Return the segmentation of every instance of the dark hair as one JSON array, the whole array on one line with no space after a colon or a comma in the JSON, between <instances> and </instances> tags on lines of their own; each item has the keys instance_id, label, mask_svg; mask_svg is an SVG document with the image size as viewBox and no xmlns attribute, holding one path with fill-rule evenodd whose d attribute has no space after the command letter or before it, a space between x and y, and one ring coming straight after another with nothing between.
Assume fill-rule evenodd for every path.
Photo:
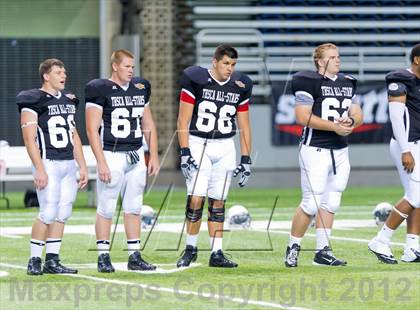
<instances>
[{"instance_id":1,"label":"dark hair","mask_svg":"<svg viewBox=\"0 0 420 310\"><path fill-rule=\"evenodd\" d=\"M233 59L237 59L238 57L238 53L236 49L229 45L225 44L222 44L218 46L217 47L214 54L214 58L218 61L222 59L225 55Z\"/></svg>"},{"instance_id":2,"label":"dark hair","mask_svg":"<svg viewBox=\"0 0 420 310\"><path fill-rule=\"evenodd\" d=\"M420 57L420 43L416 44L412 49L410 55L410 59L411 63L414 63L414 58L416 57Z\"/></svg>"},{"instance_id":3,"label":"dark hair","mask_svg":"<svg viewBox=\"0 0 420 310\"><path fill-rule=\"evenodd\" d=\"M61 68L64 68L64 64L61 60L57 59L47 59L40 63L39 68L39 72L42 83L44 83L44 79L43 75L47 73L51 72L53 66L57 66Z\"/></svg>"}]
</instances>

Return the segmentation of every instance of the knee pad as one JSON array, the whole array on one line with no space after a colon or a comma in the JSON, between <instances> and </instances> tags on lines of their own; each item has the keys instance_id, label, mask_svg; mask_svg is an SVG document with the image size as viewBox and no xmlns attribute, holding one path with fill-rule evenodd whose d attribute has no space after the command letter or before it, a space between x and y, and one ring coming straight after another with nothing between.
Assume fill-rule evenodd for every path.
<instances>
[{"instance_id":1,"label":"knee pad","mask_svg":"<svg viewBox=\"0 0 420 310\"><path fill-rule=\"evenodd\" d=\"M306 193L308 194L304 194L300 205L301 209L307 214L312 216L316 215L317 211L320 206L322 195L318 194Z\"/></svg>"},{"instance_id":2,"label":"knee pad","mask_svg":"<svg viewBox=\"0 0 420 310\"><path fill-rule=\"evenodd\" d=\"M122 206L124 210L124 213L129 214L139 215L141 213L141 209L143 202L143 191L145 186L144 178L144 173L143 175L143 179L140 175L138 178L132 178L133 174L130 179L126 180L127 183L124 188L122 194Z\"/></svg>"},{"instance_id":3,"label":"knee pad","mask_svg":"<svg viewBox=\"0 0 420 310\"><path fill-rule=\"evenodd\" d=\"M103 217L107 219L112 219L114 215L117 205L117 199L107 199L109 200L104 200L99 203L97 209L97 213Z\"/></svg>"},{"instance_id":4,"label":"knee pad","mask_svg":"<svg viewBox=\"0 0 420 310\"><path fill-rule=\"evenodd\" d=\"M46 207L41 210L40 210L38 218L45 224L51 224L56 221L58 213L58 211L56 207L52 205L47 205Z\"/></svg>"},{"instance_id":5,"label":"knee pad","mask_svg":"<svg viewBox=\"0 0 420 310\"><path fill-rule=\"evenodd\" d=\"M334 214L339 210L341 202L341 198L342 194L341 192L331 192L329 193L328 194L328 200L326 204L322 204L321 208L322 207L325 210L333 214Z\"/></svg>"},{"instance_id":6,"label":"knee pad","mask_svg":"<svg viewBox=\"0 0 420 310\"><path fill-rule=\"evenodd\" d=\"M215 222L219 222L223 223L225 219L225 202L223 199L222 203L223 201L223 206L218 208L214 207L215 200L216 202L218 200L209 197L208 200L208 210L209 214L208 221Z\"/></svg>"},{"instance_id":7,"label":"knee pad","mask_svg":"<svg viewBox=\"0 0 420 310\"><path fill-rule=\"evenodd\" d=\"M186 208L186 212L185 214L186 218L189 222L194 223L198 221L202 218L203 208L205 200L205 197L201 197L201 204L199 209L192 209L190 206L192 198L192 196L188 194Z\"/></svg>"},{"instance_id":8,"label":"knee pad","mask_svg":"<svg viewBox=\"0 0 420 310\"><path fill-rule=\"evenodd\" d=\"M129 214L140 215L141 211L141 206L140 201L136 201L130 204L129 203L129 207L125 207L124 209L124 213Z\"/></svg>"},{"instance_id":9,"label":"knee pad","mask_svg":"<svg viewBox=\"0 0 420 310\"><path fill-rule=\"evenodd\" d=\"M65 223L70 217L72 213L72 204L61 205L60 207L56 221L63 223Z\"/></svg>"}]
</instances>

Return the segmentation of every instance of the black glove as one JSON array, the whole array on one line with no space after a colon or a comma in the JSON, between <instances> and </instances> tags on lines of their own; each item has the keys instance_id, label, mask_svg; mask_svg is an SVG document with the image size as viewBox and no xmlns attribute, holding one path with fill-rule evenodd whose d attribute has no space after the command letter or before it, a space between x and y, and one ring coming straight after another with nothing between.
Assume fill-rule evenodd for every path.
<instances>
[{"instance_id":1,"label":"black glove","mask_svg":"<svg viewBox=\"0 0 420 310\"><path fill-rule=\"evenodd\" d=\"M251 170L250 168L251 164L251 160L250 156L245 155L241 155L241 162L238 166L234 171L233 176L235 177L240 173L242 174L238 183L240 187L244 187L248 181L251 175Z\"/></svg>"},{"instance_id":2,"label":"black glove","mask_svg":"<svg viewBox=\"0 0 420 310\"><path fill-rule=\"evenodd\" d=\"M191 174L193 171L198 169L198 166L196 162L192 156L189 148L185 148L181 148L180 152L181 158L181 169L183 174L186 179L190 179L191 178Z\"/></svg>"}]
</instances>

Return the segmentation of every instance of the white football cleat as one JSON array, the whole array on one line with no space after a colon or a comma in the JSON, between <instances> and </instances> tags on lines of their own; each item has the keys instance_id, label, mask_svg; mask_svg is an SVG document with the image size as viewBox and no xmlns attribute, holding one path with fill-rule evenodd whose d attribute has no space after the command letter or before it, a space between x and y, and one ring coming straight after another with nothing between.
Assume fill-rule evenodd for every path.
<instances>
[{"instance_id":1,"label":"white football cleat","mask_svg":"<svg viewBox=\"0 0 420 310\"><path fill-rule=\"evenodd\" d=\"M375 254L380 261L387 264L396 264L398 263L396 259L394 257L392 253L391 249L389 245L381 241L376 237L375 236L368 244L368 249Z\"/></svg>"},{"instance_id":2,"label":"white football cleat","mask_svg":"<svg viewBox=\"0 0 420 310\"><path fill-rule=\"evenodd\" d=\"M406 248L405 247L404 252L401 258L401 261L409 263L418 262L420 262L420 251L413 248Z\"/></svg>"}]
</instances>

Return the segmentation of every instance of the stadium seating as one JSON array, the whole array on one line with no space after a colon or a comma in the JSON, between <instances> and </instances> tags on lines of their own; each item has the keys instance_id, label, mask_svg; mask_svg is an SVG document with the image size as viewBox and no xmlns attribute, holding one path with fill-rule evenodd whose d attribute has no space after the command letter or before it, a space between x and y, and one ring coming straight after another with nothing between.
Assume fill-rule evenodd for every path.
<instances>
[{"instance_id":1,"label":"stadium seating","mask_svg":"<svg viewBox=\"0 0 420 310\"><path fill-rule=\"evenodd\" d=\"M292 73L298 70L313 68L311 58L312 47L325 42L333 42L339 46L343 64L343 70L354 75L361 81L370 81L381 80L388 71L408 65L408 56L411 46L420 41L420 2L414 1L373 0L353 1L344 0L316 1L293 0L229 1L212 1L199 0L191 2L193 23L196 33L197 55L197 64L203 64L219 42L226 42L238 47L241 59L239 67L257 81L256 94L266 95L268 75L272 81L284 81Z\"/></svg>"}]
</instances>

